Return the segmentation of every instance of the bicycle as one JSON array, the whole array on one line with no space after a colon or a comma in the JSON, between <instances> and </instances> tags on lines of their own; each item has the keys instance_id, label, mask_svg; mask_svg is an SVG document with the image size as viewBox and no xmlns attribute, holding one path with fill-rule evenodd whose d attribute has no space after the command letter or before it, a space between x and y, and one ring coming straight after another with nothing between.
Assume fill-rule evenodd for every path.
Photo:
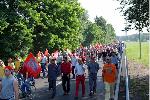
<instances>
[{"instance_id":1,"label":"bicycle","mask_svg":"<svg viewBox=\"0 0 150 100\"><path fill-rule=\"evenodd\" d=\"M21 85L19 86L20 88L22 98L26 99L27 100L32 100L34 97L33 92L36 91L35 80L34 79L32 80L21 80L20 84L21 82Z\"/></svg>"},{"instance_id":2,"label":"bicycle","mask_svg":"<svg viewBox=\"0 0 150 100\"><path fill-rule=\"evenodd\" d=\"M35 81L34 77L33 77L26 79L23 77L23 74L19 73L22 68L23 64L24 63L21 63L21 67L19 69L14 75L14 76L18 81L19 93L19 97L22 98L27 99L25 100L30 100L34 98L33 92L36 91Z\"/></svg>"}]
</instances>

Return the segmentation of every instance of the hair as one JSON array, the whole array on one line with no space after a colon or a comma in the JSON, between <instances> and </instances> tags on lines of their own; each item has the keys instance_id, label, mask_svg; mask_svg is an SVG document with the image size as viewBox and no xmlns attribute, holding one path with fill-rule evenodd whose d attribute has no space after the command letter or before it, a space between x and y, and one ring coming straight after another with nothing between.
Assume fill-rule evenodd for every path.
<instances>
[{"instance_id":1,"label":"hair","mask_svg":"<svg viewBox=\"0 0 150 100\"><path fill-rule=\"evenodd\" d=\"M83 62L81 58L78 58L78 61L82 62L80 63L83 64Z\"/></svg>"},{"instance_id":2,"label":"hair","mask_svg":"<svg viewBox=\"0 0 150 100\"><path fill-rule=\"evenodd\" d=\"M111 61L111 57L107 56L106 58L106 62L109 61L110 62Z\"/></svg>"},{"instance_id":3,"label":"hair","mask_svg":"<svg viewBox=\"0 0 150 100\"><path fill-rule=\"evenodd\" d=\"M55 61L57 59L52 58L54 59L51 59L51 61Z\"/></svg>"},{"instance_id":4,"label":"hair","mask_svg":"<svg viewBox=\"0 0 150 100\"><path fill-rule=\"evenodd\" d=\"M7 69L12 70L14 69L10 66L7 66L3 69Z\"/></svg>"},{"instance_id":5,"label":"hair","mask_svg":"<svg viewBox=\"0 0 150 100\"><path fill-rule=\"evenodd\" d=\"M62 58L65 60L69 59L65 56L65 57Z\"/></svg>"}]
</instances>

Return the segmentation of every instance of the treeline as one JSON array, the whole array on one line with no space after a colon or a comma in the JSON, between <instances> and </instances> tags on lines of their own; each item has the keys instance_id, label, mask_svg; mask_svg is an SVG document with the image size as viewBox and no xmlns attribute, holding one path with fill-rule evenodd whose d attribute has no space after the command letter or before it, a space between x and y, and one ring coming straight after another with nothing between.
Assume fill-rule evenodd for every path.
<instances>
[{"instance_id":1,"label":"treeline","mask_svg":"<svg viewBox=\"0 0 150 100\"><path fill-rule=\"evenodd\" d=\"M132 35L128 35L127 37L125 36L117 36L117 39L122 41L126 41L127 38L127 41L137 41L138 43L139 39L139 34L134 34ZM141 42L145 42L149 41L149 36L150 34L148 33L144 33L142 34L141 35L141 39L140 37L141 41Z\"/></svg>"},{"instance_id":2,"label":"treeline","mask_svg":"<svg viewBox=\"0 0 150 100\"><path fill-rule=\"evenodd\" d=\"M1 0L0 3L0 58L6 60L8 57L17 55L19 56L23 56L29 52L37 53L39 50L43 52L46 48L51 52L52 52L57 49L58 50L62 50L66 48L73 50L78 47L79 47L81 43L85 46L96 43L104 43L111 42L115 37L115 31L112 25L107 23L105 19L101 16L95 18L95 22L92 22L88 20L88 15L86 10L82 8L78 2L78 0Z\"/></svg>"}]
</instances>

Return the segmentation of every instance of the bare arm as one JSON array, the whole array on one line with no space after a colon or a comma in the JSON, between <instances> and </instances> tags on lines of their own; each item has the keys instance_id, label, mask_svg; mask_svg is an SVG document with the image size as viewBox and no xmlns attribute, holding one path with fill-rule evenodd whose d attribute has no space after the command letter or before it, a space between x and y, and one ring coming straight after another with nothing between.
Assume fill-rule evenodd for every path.
<instances>
[{"instance_id":1,"label":"bare arm","mask_svg":"<svg viewBox=\"0 0 150 100\"><path fill-rule=\"evenodd\" d=\"M15 96L15 100L19 100L19 94L18 81L16 79L14 82L14 88Z\"/></svg>"},{"instance_id":2,"label":"bare arm","mask_svg":"<svg viewBox=\"0 0 150 100\"><path fill-rule=\"evenodd\" d=\"M26 72L26 77L24 78L28 79L28 72Z\"/></svg>"}]
</instances>

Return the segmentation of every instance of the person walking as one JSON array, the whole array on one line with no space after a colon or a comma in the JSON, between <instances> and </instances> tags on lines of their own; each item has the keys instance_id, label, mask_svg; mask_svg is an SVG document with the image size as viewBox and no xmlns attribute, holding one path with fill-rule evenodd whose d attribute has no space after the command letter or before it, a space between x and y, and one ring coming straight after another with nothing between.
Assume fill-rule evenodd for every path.
<instances>
[{"instance_id":1,"label":"person walking","mask_svg":"<svg viewBox=\"0 0 150 100\"><path fill-rule=\"evenodd\" d=\"M15 64L15 72L17 72L18 71L20 67L21 59L17 56L16 55Z\"/></svg>"},{"instance_id":2,"label":"person walking","mask_svg":"<svg viewBox=\"0 0 150 100\"><path fill-rule=\"evenodd\" d=\"M118 64L119 62L119 57L115 55L117 54L114 52L112 52L111 60L112 64L114 64L116 68L118 74L119 70L119 66Z\"/></svg>"},{"instance_id":3,"label":"person walking","mask_svg":"<svg viewBox=\"0 0 150 100\"><path fill-rule=\"evenodd\" d=\"M71 58L72 69L72 73L73 77L71 78L75 79L75 73L74 72L75 66L77 63L77 59L74 53L73 56Z\"/></svg>"},{"instance_id":4,"label":"person walking","mask_svg":"<svg viewBox=\"0 0 150 100\"><path fill-rule=\"evenodd\" d=\"M46 78L46 65L48 61L47 60L47 56L43 54L42 55L41 68L42 68L43 78L42 76L43 79Z\"/></svg>"},{"instance_id":5,"label":"person walking","mask_svg":"<svg viewBox=\"0 0 150 100\"><path fill-rule=\"evenodd\" d=\"M75 67L76 81L76 88L75 95L75 99L78 99L78 94L80 82L81 82L82 88L82 97L86 96L85 95L85 74L84 76L85 72L85 68L84 65L82 61L82 59L78 59L78 62Z\"/></svg>"},{"instance_id":6,"label":"person walking","mask_svg":"<svg viewBox=\"0 0 150 100\"><path fill-rule=\"evenodd\" d=\"M0 82L5 75L4 70L4 68L5 66L3 61L0 59Z\"/></svg>"},{"instance_id":7,"label":"person walking","mask_svg":"<svg viewBox=\"0 0 150 100\"><path fill-rule=\"evenodd\" d=\"M121 60L122 57L123 49L121 41L120 41L117 47L120 58Z\"/></svg>"},{"instance_id":8,"label":"person walking","mask_svg":"<svg viewBox=\"0 0 150 100\"><path fill-rule=\"evenodd\" d=\"M64 95L67 95L70 91L70 75L72 68L71 67L71 63L69 62L67 57L62 58L64 59L64 61L61 65L61 69L62 79L62 88L63 86ZM66 86L67 83L67 88Z\"/></svg>"},{"instance_id":9,"label":"person walking","mask_svg":"<svg viewBox=\"0 0 150 100\"><path fill-rule=\"evenodd\" d=\"M18 82L14 77L12 74L13 68L9 66L7 66L4 68L5 76L0 83L0 100L19 100L19 95Z\"/></svg>"},{"instance_id":10,"label":"person walking","mask_svg":"<svg viewBox=\"0 0 150 100\"><path fill-rule=\"evenodd\" d=\"M55 61L55 59L52 59L50 64L48 66L48 78L49 86L49 90L53 89L51 90L53 91L52 94L51 98L53 99L55 97L56 93L56 80L59 73L58 67Z\"/></svg>"},{"instance_id":11,"label":"person walking","mask_svg":"<svg viewBox=\"0 0 150 100\"><path fill-rule=\"evenodd\" d=\"M99 65L96 61L95 63L95 58L93 57L92 56L91 61L87 66L88 66L89 79L89 83L90 91L89 96L91 96L96 93L96 88L97 82L96 84L98 69L99 71Z\"/></svg>"},{"instance_id":12,"label":"person walking","mask_svg":"<svg viewBox=\"0 0 150 100\"><path fill-rule=\"evenodd\" d=\"M15 66L13 61L11 57L8 59L8 66L12 67L13 71L15 68Z\"/></svg>"},{"instance_id":13,"label":"person walking","mask_svg":"<svg viewBox=\"0 0 150 100\"><path fill-rule=\"evenodd\" d=\"M63 58L62 54L60 53L59 53L57 58L56 61L58 66L60 66L62 62Z\"/></svg>"},{"instance_id":14,"label":"person walking","mask_svg":"<svg viewBox=\"0 0 150 100\"><path fill-rule=\"evenodd\" d=\"M106 64L104 64L102 72L102 76L105 86L105 100L113 100L114 98L114 88L116 80L116 69L115 65L111 63L111 57L107 57L106 60Z\"/></svg>"},{"instance_id":15,"label":"person walking","mask_svg":"<svg viewBox=\"0 0 150 100\"><path fill-rule=\"evenodd\" d=\"M30 69L26 69L28 68L24 66L20 68L19 73L19 74L23 76L22 78L23 84L21 85L22 97L26 97L28 93L30 95L32 91L31 90L31 86L30 82L33 82L31 83L35 84L35 80L33 76L33 73L31 71L27 71Z\"/></svg>"}]
</instances>

